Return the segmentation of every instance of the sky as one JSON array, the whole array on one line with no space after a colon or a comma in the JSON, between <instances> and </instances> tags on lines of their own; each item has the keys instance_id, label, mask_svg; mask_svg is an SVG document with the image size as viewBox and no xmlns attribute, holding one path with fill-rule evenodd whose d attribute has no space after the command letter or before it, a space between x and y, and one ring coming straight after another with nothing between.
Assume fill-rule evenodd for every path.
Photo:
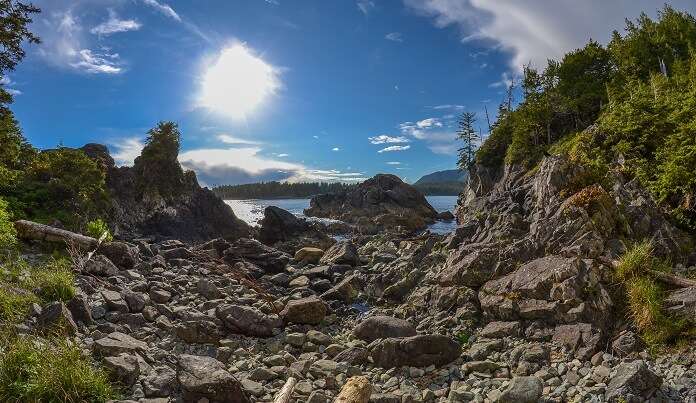
<instances>
[{"instance_id":1,"label":"sky","mask_svg":"<svg viewBox=\"0 0 696 403\"><path fill-rule=\"evenodd\" d=\"M486 108L492 115L503 98L505 88L527 63L543 67L548 58L557 58L593 39L606 44L613 29L623 29L625 18L636 18L642 10L653 17L664 2L643 0L314 0L34 0L41 11L30 28L42 38L41 45L27 45L27 57L3 82L15 96L13 109L28 140L39 148L78 147L91 142L106 144L119 165L130 165L139 153L148 130L164 119L178 123L182 134L181 164L197 173L200 182L208 186L275 180L300 181L360 181L379 173L394 173L410 183L427 173L456 167L458 143L455 134L458 115L465 111L476 112L482 135L487 135ZM696 3L686 0L667 1L676 8L696 14Z\"/></svg>"}]
</instances>

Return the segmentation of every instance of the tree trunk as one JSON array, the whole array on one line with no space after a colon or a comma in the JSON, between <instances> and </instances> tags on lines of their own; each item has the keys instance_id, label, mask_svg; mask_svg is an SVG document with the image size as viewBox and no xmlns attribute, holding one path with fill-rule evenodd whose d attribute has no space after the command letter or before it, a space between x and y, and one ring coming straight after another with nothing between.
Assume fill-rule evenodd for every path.
<instances>
[{"instance_id":1,"label":"tree trunk","mask_svg":"<svg viewBox=\"0 0 696 403\"><path fill-rule=\"evenodd\" d=\"M97 239L73 232L26 220L19 220L14 223L19 238L27 240L34 240L72 244L84 249L91 249L97 247L98 243Z\"/></svg>"},{"instance_id":2,"label":"tree trunk","mask_svg":"<svg viewBox=\"0 0 696 403\"><path fill-rule=\"evenodd\" d=\"M368 403L372 392L372 387L368 379L363 376L357 376L349 379L341 390L334 403Z\"/></svg>"}]
</instances>

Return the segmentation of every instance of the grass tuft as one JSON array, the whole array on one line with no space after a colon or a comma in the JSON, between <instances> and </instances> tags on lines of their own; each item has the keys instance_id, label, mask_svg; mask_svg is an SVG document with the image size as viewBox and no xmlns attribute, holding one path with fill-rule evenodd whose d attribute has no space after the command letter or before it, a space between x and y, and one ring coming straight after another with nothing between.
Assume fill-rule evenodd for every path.
<instances>
[{"instance_id":1,"label":"grass tuft","mask_svg":"<svg viewBox=\"0 0 696 403\"><path fill-rule=\"evenodd\" d=\"M627 281L645 274L647 270L651 269L654 262L652 243L646 240L635 244L630 248L629 248L621 258L615 272L619 280L623 281Z\"/></svg>"},{"instance_id":2,"label":"grass tuft","mask_svg":"<svg viewBox=\"0 0 696 403\"><path fill-rule=\"evenodd\" d=\"M80 349L63 340L55 339L46 340L33 337L6 336L2 343L2 354L0 354L0 401L33 402L103 402L117 396L109 382L106 373L101 369L94 367L88 359L82 356Z\"/></svg>"}]
</instances>

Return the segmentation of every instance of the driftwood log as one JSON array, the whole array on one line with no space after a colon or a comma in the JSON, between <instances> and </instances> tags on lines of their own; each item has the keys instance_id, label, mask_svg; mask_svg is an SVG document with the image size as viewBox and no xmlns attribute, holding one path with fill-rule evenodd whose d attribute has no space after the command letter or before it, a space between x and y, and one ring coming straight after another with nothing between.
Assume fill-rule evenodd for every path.
<instances>
[{"instance_id":1,"label":"driftwood log","mask_svg":"<svg viewBox=\"0 0 696 403\"><path fill-rule=\"evenodd\" d=\"M71 244L86 250L91 249L95 249L99 243L97 239L77 233L30 221L24 220L19 220L13 223L19 238L27 240L35 240Z\"/></svg>"},{"instance_id":2,"label":"driftwood log","mask_svg":"<svg viewBox=\"0 0 696 403\"><path fill-rule=\"evenodd\" d=\"M291 400L292 393L297 381L294 377L289 377L284 385L275 398L273 403L289 403Z\"/></svg>"},{"instance_id":3,"label":"driftwood log","mask_svg":"<svg viewBox=\"0 0 696 403\"><path fill-rule=\"evenodd\" d=\"M339 393L339 394L333 403L368 403L372 392L372 387L368 379L363 376L356 376L348 379L348 380Z\"/></svg>"}]
</instances>

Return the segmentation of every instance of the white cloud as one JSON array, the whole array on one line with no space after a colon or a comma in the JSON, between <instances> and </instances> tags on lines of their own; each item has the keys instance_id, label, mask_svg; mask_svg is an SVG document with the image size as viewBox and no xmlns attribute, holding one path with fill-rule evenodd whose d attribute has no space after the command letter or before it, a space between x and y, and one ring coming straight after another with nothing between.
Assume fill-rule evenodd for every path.
<instances>
[{"instance_id":1,"label":"white cloud","mask_svg":"<svg viewBox=\"0 0 696 403\"><path fill-rule=\"evenodd\" d=\"M112 156L118 166L132 166L136 157L140 155L144 145L143 141L137 137L132 137L130 138L124 138L110 144L112 146L116 149L115 152L112 152Z\"/></svg>"},{"instance_id":2,"label":"white cloud","mask_svg":"<svg viewBox=\"0 0 696 403\"><path fill-rule=\"evenodd\" d=\"M92 74L104 74L111 75L123 72L123 64L118 53L111 53L105 48L97 50L91 49L87 43L87 39L83 35L83 28L78 18L73 14L72 9L68 9L51 13L42 20L43 24L37 24L38 35L42 38L42 43L39 48L39 54L50 63L56 66L73 69Z\"/></svg>"},{"instance_id":3,"label":"white cloud","mask_svg":"<svg viewBox=\"0 0 696 403\"><path fill-rule=\"evenodd\" d=\"M23 92L17 89L11 88L7 88L10 86L14 86L16 83L10 79L10 77L6 75L7 76L2 76L0 79L0 85L6 87L5 90L10 94L14 96L17 96L22 94Z\"/></svg>"},{"instance_id":4,"label":"white cloud","mask_svg":"<svg viewBox=\"0 0 696 403\"><path fill-rule=\"evenodd\" d=\"M608 41L613 30L624 28L624 18L635 19L642 10L654 16L663 3L652 0L617 0L613 1L599 0L557 0L551 1L537 0L404 0L405 5L418 12L433 18L437 27L456 26L461 30L463 40L483 39L492 41L511 54L510 64L516 71L531 61L536 67L544 67L548 58L560 58L564 53L583 46L590 38L604 42ZM675 7L692 12L696 11L695 2L688 0L674 0L668 2Z\"/></svg>"},{"instance_id":5,"label":"white cloud","mask_svg":"<svg viewBox=\"0 0 696 403\"><path fill-rule=\"evenodd\" d=\"M397 32L392 32L385 35L385 39L396 42L403 42L403 37L401 33Z\"/></svg>"},{"instance_id":6,"label":"white cloud","mask_svg":"<svg viewBox=\"0 0 696 403\"><path fill-rule=\"evenodd\" d=\"M138 21L131 19L127 20L123 20L119 18L115 11L108 9L109 19L92 28L90 31L93 34L106 36L112 34L121 32L134 31L140 29L142 25Z\"/></svg>"},{"instance_id":7,"label":"white cloud","mask_svg":"<svg viewBox=\"0 0 696 403\"><path fill-rule=\"evenodd\" d=\"M333 150L332 151L336 152L341 150L340 149L339 147L335 147L331 149Z\"/></svg>"},{"instance_id":8,"label":"white cloud","mask_svg":"<svg viewBox=\"0 0 696 403\"><path fill-rule=\"evenodd\" d=\"M414 122L405 122L400 124L399 128L403 134L408 135L421 140L427 138L427 131L431 129L438 128L442 128L443 124L439 118L429 118Z\"/></svg>"},{"instance_id":9,"label":"white cloud","mask_svg":"<svg viewBox=\"0 0 696 403\"><path fill-rule=\"evenodd\" d=\"M388 165L401 165L401 162L395 161L390 161L385 163Z\"/></svg>"},{"instance_id":10,"label":"white cloud","mask_svg":"<svg viewBox=\"0 0 696 403\"><path fill-rule=\"evenodd\" d=\"M425 128L438 127L442 127L443 125L441 121L437 118L429 118L416 122L416 126L421 129Z\"/></svg>"},{"instance_id":11,"label":"white cloud","mask_svg":"<svg viewBox=\"0 0 696 403\"><path fill-rule=\"evenodd\" d=\"M200 149L185 151L179 155L179 161L184 167L195 171L200 181L208 185L251 183L262 181L272 181L305 182L317 181L338 182L355 182L365 180L364 174L359 172L343 172L339 170L324 170L309 168L301 164L269 158L260 155L262 150L258 147L244 147L242 148L210 149Z\"/></svg>"},{"instance_id":12,"label":"white cloud","mask_svg":"<svg viewBox=\"0 0 696 403\"><path fill-rule=\"evenodd\" d=\"M201 88L198 97L198 106L205 108L217 113L225 115L234 119L244 119L258 108L260 104L279 90L281 86L279 75L279 69L265 62L252 49L241 43L236 43L223 49L205 70L200 79Z\"/></svg>"},{"instance_id":13,"label":"white cloud","mask_svg":"<svg viewBox=\"0 0 696 403\"><path fill-rule=\"evenodd\" d=\"M286 153L279 153L278 155L277 153L277 157L282 158L287 157L290 155Z\"/></svg>"},{"instance_id":14,"label":"white cloud","mask_svg":"<svg viewBox=\"0 0 696 403\"><path fill-rule=\"evenodd\" d=\"M182 20L178 13L170 6L165 3L161 3L156 0L143 0L143 3L153 8L164 15L177 21L181 22Z\"/></svg>"},{"instance_id":15,"label":"white cloud","mask_svg":"<svg viewBox=\"0 0 696 403\"><path fill-rule=\"evenodd\" d=\"M375 144L396 143L407 143L411 141L403 136L396 136L382 135L377 136L368 138L371 144Z\"/></svg>"},{"instance_id":16,"label":"white cloud","mask_svg":"<svg viewBox=\"0 0 696 403\"><path fill-rule=\"evenodd\" d=\"M445 110L450 109L457 110L461 110L465 109L465 105L449 104L442 104L444 105L439 105L433 106L430 108L437 110Z\"/></svg>"},{"instance_id":17,"label":"white cloud","mask_svg":"<svg viewBox=\"0 0 696 403\"><path fill-rule=\"evenodd\" d=\"M364 14L367 15L369 14L371 10L375 8L375 4L373 1L369 0L358 0L357 2L357 6L360 11Z\"/></svg>"},{"instance_id":18,"label":"white cloud","mask_svg":"<svg viewBox=\"0 0 696 403\"><path fill-rule=\"evenodd\" d=\"M224 143L229 144L255 145L257 145L261 143L255 141L243 139L227 134L222 133L216 136L218 140Z\"/></svg>"},{"instance_id":19,"label":"white cloud","mask_svg":"<svg viewBox=\"0 0 696 403\"><path fill-rule=\"evenodd\" d=\"M378 151L378 153L391 152L400 151L404 151L410 149L410 145L405 145L407 146L390 146L382 149Z\"/></svg>"}]
</instances>

